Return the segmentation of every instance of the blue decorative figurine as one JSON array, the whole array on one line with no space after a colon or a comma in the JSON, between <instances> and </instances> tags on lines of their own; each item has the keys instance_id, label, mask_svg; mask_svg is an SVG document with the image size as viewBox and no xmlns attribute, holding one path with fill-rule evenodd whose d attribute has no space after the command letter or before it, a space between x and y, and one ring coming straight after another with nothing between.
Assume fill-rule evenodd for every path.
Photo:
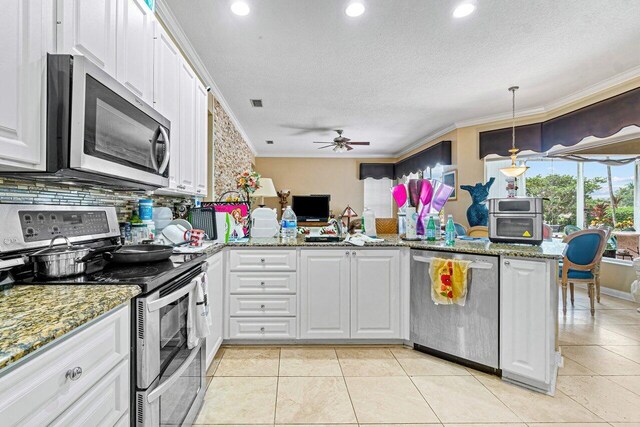
<instances>
[{"instance_id":1,"label":"blue decorative figurine","mask_svg":"<svg viewBox=\"0 0 640 427\"><path fill-rule=\"evenodd\" d=\"M488 208L486 207L486 203L489 193L490 188L496 179L493 176L486 184L476 183L475 186L465 185L461 185L460 188L469 192L473 202L467 211L467 218L468 222L471 227L478 226L488 226Z\"/></svg>"}]
</instances>

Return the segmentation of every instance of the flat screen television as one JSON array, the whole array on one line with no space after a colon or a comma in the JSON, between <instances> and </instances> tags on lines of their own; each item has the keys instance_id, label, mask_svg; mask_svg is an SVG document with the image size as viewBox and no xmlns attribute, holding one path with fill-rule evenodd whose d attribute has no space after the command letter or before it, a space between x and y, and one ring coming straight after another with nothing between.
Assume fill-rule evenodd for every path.
<instances>
[{"instance_id":1,"label":"flat screen television","mask_svg":"<svg viewBox=\"0 0 640 427\"><path fill-rule=\"evenodd\" d=\"M298 221L305 222L324 222L328 221L330 212L330 195L311 195L309 196L295 195L292 198L292 208L297 217Z\"/></svg>"}]
</instances>

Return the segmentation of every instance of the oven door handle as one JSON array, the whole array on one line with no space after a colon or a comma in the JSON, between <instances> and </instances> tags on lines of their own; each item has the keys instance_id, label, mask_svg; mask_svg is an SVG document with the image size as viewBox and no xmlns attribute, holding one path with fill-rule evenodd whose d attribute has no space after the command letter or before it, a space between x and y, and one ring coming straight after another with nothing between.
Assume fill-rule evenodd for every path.
<instances>
[{"instance_id":1,"label":"oven door handle","mask_svg":"<svg viewBox=\"0 0 640 427\"><path fill-rule=\"evenodd\" d=\"M193 361L198 354L201 350L201 344L192 349L190 354L180 367L166 380L159 384L152 392L148 394L147 399L148 403L152 403L162 395L168 389L172 387L175 382L179 379Z\"/></svg>"},{"instance_id":2,"label":"oven door handle","mask_svg":"<svg viewBox=\"0 0 640 427\"><path fill-rule=\"evenodd\" d=\"M168 305L179 299L193 290L196 286L197 280L192 280L189 284L164 297L158 299L147 303L147 311L150 312L156 311L163 307Z\"/></svg>"},{"instance_id":3,"label":"oven door handle","mask_svg":"<svg viewBox=\"0 0 640 427\"><path fill-rule=\"evenodd\" d=\"M170 141L167 133L163 126L159 125L156 129L152 138L151 143L151 156L152 164L154 168L159 174L163 174L168 165L169 160L170 156ZM158 166L157 157L157 149L158 139L161 134L166 145L165 154L162 163Z\"/></svg>"}]
</instances>

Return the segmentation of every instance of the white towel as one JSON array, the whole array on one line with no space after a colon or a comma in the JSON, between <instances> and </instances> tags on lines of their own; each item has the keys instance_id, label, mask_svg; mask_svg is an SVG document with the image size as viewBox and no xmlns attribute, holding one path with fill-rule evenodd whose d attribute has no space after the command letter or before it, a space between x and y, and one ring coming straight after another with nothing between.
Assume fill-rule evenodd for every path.
<instances>
[{"instance_id":1,"label":"white towel","mask_svg":"<svg viewBox=\"0 0 640 427\"><path fill-rule=\"evenodd\" d=\"M197 346L201 338L206 338L210 332L211 319L208 300L208 292L207 294L208 281L206 273L199 278L194 279L196 283L193 290L189 294L189 307L187 315L187 345L189 349L193 348Z\"/></svg>"}]
</instances>

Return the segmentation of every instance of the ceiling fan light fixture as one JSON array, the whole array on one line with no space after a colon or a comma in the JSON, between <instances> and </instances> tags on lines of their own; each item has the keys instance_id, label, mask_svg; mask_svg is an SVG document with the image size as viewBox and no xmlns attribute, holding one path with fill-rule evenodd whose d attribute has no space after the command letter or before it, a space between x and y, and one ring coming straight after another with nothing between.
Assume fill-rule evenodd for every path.
<instances>
[{"instance_id":1,"label":"ceiling fan light fixture","mask_svg":"<svg viewBox=\"0 0 640 427\"><path fill-rule=\"evenodd\" d=\"M454 9L453 13L453 17L458 18L462 18L467 16L474 12L476 8L476 5L472 2L468 1L460 4Z\"/></svg>"},{"instance_id":2,"label":"ceiling fan light fixture","mask_svg":"<svg viewBox=\"0 0 640 427\"><path fill-rule=\"evenodd\" d=\"M345 10L345 14L350 17L358 17L362 15L365 11L365 7L363 3L358 1L354 1L354 2L349 3Z\"/></svg>"}]
</instances>

